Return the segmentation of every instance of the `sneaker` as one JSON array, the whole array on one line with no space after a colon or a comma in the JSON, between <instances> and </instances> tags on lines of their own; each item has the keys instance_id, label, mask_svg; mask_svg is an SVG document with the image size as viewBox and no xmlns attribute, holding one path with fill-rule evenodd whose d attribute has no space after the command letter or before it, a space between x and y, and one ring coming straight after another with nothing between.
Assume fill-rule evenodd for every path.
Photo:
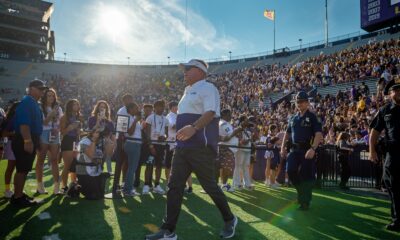
<instances>
[{"instance_id":1,"label":"sneaker","mask_svg":"<svg viewBox=\"0 0 400 240\"><path fill-rule=\"evenodd\" d=\"M264 184L267 186L271 185L270 184L270 181L269 180L265 180Z\"/></svg>"},{"instance_id":2,"label":"sneaker","mask_svg":"<svg viewBox=\"0 0 400 240\"><path fill-rule=\"evenodd\" d=\"M278 189L279 187L279 185L275 183L274 184L270 184L269 187L273 189Z\"/></svg>"},{"instance_id":3,"label":"sneaker","mask_svg":"<svg viewBox=\"0 0 400 240\"><path fill-rule=\"evenodd\" d=\"M37 188L36 194L37 193L38 194L48 194L48 193L45 188L43 183L38 183Z\"/></svg>"},{"instance_id":4,"label":"sneaker","mask_svg":"<svg viewBox=\"0 0 400 240\"><path fill-rule=\"evenodd\" d=\"M14 198L14 196L11 197L10 202L14 206L22 208L29 207L37 205L37 202L31 199L25 195L22 195L24 196L18 198Z\"/></svg>"},{"instance_id":5,"label":"sneaker","mask_svg":"<svg viewBox=\"0 0 400 240\"><path fill-rule=\"evenodd\" d=\"M235 190L232 186L228 184L225 184L220 188L224 191L230 192L234 192Z\"/></svg>"},{"instance_id":6,"label":"sneaker","mask_svg":"<svg viewBox=\"0 0 400 240\"><path fill-rule=\"evenodd\" d=\"M298 208L298 209L302 211L306 211L309 210L309 204L303 203L299 205L301 206Z\"/></svg>"},{"instance_id":7,"label":"sneaker","mask_svg":"<svg viewBox=\"0 0 400 240\"><path fill-rule=\"evenodd\" d=\"M199 193L206 194L208 193L203 189L199 191L201 192Z\"/></svg>"},{"instance_id":8,"label":"sneaker","mask_svg":"<svg viewBox=\"0 0 400 240\"><path fill-rule=\"evenodd\" d=\"M124 192L124 194L123 192L124 196L130 197L134 197L142 195L135 190L137 189L133 189L129 192Z\"/></svg>"},{"instance_id":9,"label":"sneaker","mask_svg":"<svg viewBox=\"0 0 400 240\"><path fill-rule=\"evenodd\" d=\"M57 181L55 184L54 182L53 194L55 195L59 195L60 193L60 189L59 184Z\"/></svg>"},{"instance_id":10,"label":"sneaker","mask_svg":"<svg viewBox=\"0 0 400 240\"><path fill-rule=\"evenodd\" d=\"M232 238L235 234L235 229L237 225L238 221L238 219L235 215L234 218L234 219L230 221L226 222L225 223L224 227L220 234L220 237L225 239Z\"/></svg>"},{"instance_id":11,"label":"sneaker","mask_svg":"<svg viewBox=\"0 0 400 240\"><path fill-rule=\"evenodd\" d=\"M160 229L160 231L156 233L147 235L145 236L145 240L176 240L178 239L177 235L173 232L168 231L170 230Z\"/></svg>"},{"instance_id":12,"label":"sneaker","mask_svg":"<svg viewBox=\"0 0 400 240\"><path fill-rule=\"evenodd\" d=\"M387 226L386 224L386 229L390 231L394 231L399 232L400 230L400 224L397 224L393 222L389 224Z\"/></svg>"},{"instance_id":13,"label":"sneaker","mask_svg":"<svg viewBox=\"0 0 400 240\"><path fill-rule=\"evenodd\" d=\"M144 185L144 186L142 190L142 194L144 195L148 195L150 192L150 187L148 185Z\"/></svg>"},{"instance_id":14,"label":"sneaker","mask_svg":"<svg viewBox=\"0 0 400 240\"><path fill-rule=\"evenodd\" d=\"M250 186L245 186L244 189L252 191L250 190L254 190L255 187L253 186L255 185L248 185Z\"/></svg>"},{"instance_id":15,"label":"sneaker","mask_svg":"<svg viewBox=\"0 0 400 240\"><path fill-rule=\"evenodd\" d=\"M163 189L162 188L160 185L157 185L153 190L154 193L157 193L162 195L165 194L165 190Z\"/></svg>"},{"instance_id":16,"label":"sneaker","mask_svg":"<svg viewBox=\"0 0 400 240\"><path fill-rule=\"evenodd\" d=\"M13 191L9 190L6 190L4 193L4 197L8 199L10 199L13 195L14 194Z\"/></svg>"},{"instance_id":17,"label":"sneaker","mask_svg":"<svg viewBox=\"0 0 400 240\"><path fill-rule=\"evenodd\" d=\"M62 188L61 193L61 194L65 194L63 195L67 194L68 190L68 186L66 186Z\"/></svg>"},{"instance_id":18,"label":"sneaker","mask_svg":"<svg viewBox=\"0 0 400 240\"><path fill-rule=\"evenodd\" d=\"M193 188L191 187L187 187L189 188L185 188L184 192L187 194L189 194L193 193Z\"/></svg>"}]
</instances>

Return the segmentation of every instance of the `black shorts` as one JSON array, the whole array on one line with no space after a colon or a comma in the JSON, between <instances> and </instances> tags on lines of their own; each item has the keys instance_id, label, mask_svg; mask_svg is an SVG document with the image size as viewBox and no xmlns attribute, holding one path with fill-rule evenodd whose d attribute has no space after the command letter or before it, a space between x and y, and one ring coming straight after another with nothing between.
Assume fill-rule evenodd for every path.
<instances>
[{"instance_id":1,"label":"black shorts","mask_svg":"<svg viewBox=\"0 0 400 240\"><path fill-rule=\"evenodd\" d=\"M63 137L61 143L61 152L66 151L73 151L73 147L74 141L77 145L78 144L79 138L75 136L70 136L66 135L64 136Z\"/></svg>"},{"instance_id":2,"label":"black shorts","mask_svg":"<svg viewBox=\"0 0 400 240\"><path fill-rule=\"evenodd\" d=\"M170 169L171 167L172 160L174 152L174 148L173 150L170 150L170 146L168 145L167 144L166 151L165 164L165 168Z\"/></svg>"},{"instance_id":3,"label":"black shorts","mask_svg":"<svg viewBox=\"0 0 400 240\"><path fill-rule=\"evenodd\" d=\"M12 142L12 150L14 153L16 161L16 172L21 173L27 173L31 171L33 166L33 162L34 162L36 156L36 152L39 148L40 144L40 135L34 136L36 135L31 136L33 143L34 147L34 151L32 153L28 153L24 151L24 141L22 135L18 134L16 134Z\"/></svg>"}]
</instances>

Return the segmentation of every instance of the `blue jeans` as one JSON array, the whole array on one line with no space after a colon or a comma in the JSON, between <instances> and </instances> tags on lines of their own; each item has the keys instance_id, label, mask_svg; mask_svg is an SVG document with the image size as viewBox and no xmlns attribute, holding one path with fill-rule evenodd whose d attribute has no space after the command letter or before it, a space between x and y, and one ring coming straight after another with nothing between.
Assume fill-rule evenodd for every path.
<instances>
[{"instance_id":1,"label":"blue jeans","mask_svg":"<svg viewBox=\"0 0 400 240\"><path fill-rule=\"evenodd\" d=\"M124 150L127 155L128 163L128 168L126 177L125 181L124 192L128 192L132 191L135 172L138 166L139 161L140 159L141 143L126 141L124 145Z\"/></svg>"}]
</instances>

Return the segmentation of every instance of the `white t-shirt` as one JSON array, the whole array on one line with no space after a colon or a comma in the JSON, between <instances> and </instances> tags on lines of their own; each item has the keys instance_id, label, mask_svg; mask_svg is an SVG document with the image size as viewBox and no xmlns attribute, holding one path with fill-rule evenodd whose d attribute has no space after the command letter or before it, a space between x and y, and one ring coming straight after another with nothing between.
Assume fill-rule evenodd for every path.
<instances>
[{"instance_id":1,"label":"white t-shirt","mask_svg":"<svg viewBox=\"0 0 400 240\"><path fill-rule=\"evenodd\" d=\"M56 121L53 122L52 120L48 122L48 124L47 125L43 125L43 130L59 129L60 125L60 120L63 114L63 112L60 106L58 106L58 113L56 117ZM47 107L47 113L49 113L53 110L52 109L51 107ZM45 119L44 113L43 115L43 119Z\"/></svg>"},{"instance_id":2,"label":"white t-shirt","mask_svg":"<svg viewBox=\"0 0 400 240\"><path fill-rule=\"evenodd\" d=\"M151 114L151 115L147 117L146 122L147 124L151 125L151 140L158 140L159 135L160 136L164 136L165 134L165 128L169 126L169 122L166 117L162 115L158 115L154 113Z\"/></svg>"},{"instance_id":3,"label":"white t-shirt","mask_svg":"<svg viewBox=\"0 0 400 240\"><path fill-rule=\"evenodd\" d=\"M79 144L81 152L79 157L78 158L80 162L91 163L92 161L92 159L91 159L84 153L86 149L92 142L88 137L84 137L80 142ZM87 174L90 176L99 176L103 171L101 164L98 166L85 166ZM101 149L97 148L96 149L95 158L101 159L102 157L103 159L103 153Z\"/></svg>"},{"instance_id":4,"label":"white t-shirt","mask_svg":"<svg viewBox=\"0 0 400 240\"><path fill-rule=\"evenodd\" d=\"M170 111L166 117L168 121L168 141L176 141L176 127L177 114ZM169 143L170 149L171 150L175 148L176 144L177 143ZM175 128L173 128L174 126Z\"/></svg>"},{"instance_id":5,"label":"white t-shirt","mask_svg":"<svg viewBox=\"0 0 400 240\"><path fill-rule=\"evenodd\" d=\"M126 106L121 107L117 112L117 115L123 115L127 116L130 114L128 114Z\"/></svg>"},{"instance_id":6,"label":"white t-shirt","mask_svg":"<svg viewBox=\"0 0 400 240\"><path fill-rule=\"evenodd\" d=\"M142 137L142 131L141 133L142 127L140 122L139 120L136 124L135 130L133 134L131 135L130 135L127 133L125 133L126 138L127 137L141 139ZM132 128L131 127L134 122L136 117L129 114L128 113L129 119L129 124L128 128Z\"/></svg>"},{"instance_id":7,"label":"white t-shirt","mask_svg":"<svg viewBox=\"0 0 400 240\"><path fill-rule=\"evenodd\" d=\"M228 122L222 119L219 122L219 136L221 137L225 137L229 136L233 133L234 129L232 125ZM237 137L235 136L228 141L218 143L221 145L231 145L238 146L238 144L239 142ZM231 151L235 153L239 149L235 148L230 148Z\"/></svg>"}]
</instances>

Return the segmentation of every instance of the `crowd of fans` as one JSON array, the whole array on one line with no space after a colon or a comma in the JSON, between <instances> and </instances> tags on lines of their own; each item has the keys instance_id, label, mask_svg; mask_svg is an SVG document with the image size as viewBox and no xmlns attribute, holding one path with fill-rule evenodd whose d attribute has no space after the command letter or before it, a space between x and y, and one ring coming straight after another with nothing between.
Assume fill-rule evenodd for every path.
<instances>
[{"instance_id":1,"label":"crowd of fans","mask_svg":"<svg viewBox=\"0 0 400 240\"><path fill-rule=\"evenodd\" d=\"M271 93L278 92L288 93L303 90L307 91L319 86L348 82L370 78L377 78L377 92L373 95L363 81L355 82L353 87L343 92L339 91L335 96L331 95L324 96L317 94L310 100L311 110L315 112L323 124L324 144L337 144L338 136L344 132L349 134L347 141L349 146L364 145L368 143L369 124L377 111L385 102L382 91L386 82L397 76L400 69L400 40L391 40L387 41L371 43L355 49L344 50L330 55L320 55L295 64L256 66L227 72L210 76L208 80L216 85L220 91L221 101L221 109L230 109L232 116L232 124L234 128L240 128L243 121L243 116L251 120L252 128L248 128L253 143L270 144L268 148L280 147L279 140L271 140L276 137L281 140L282 134L286 129L288 119L296 113L295 105L289 100L283 101L278 104L273 103L268 97ZM64 112L73 111L64 106L67 102L73 105L80 103L80 114L74 115L74 121L82 122L75 127L87 128L89 116L99 118L97 108L102 102L108 110L107 117L103 116L100 120L110 121L115 118L117 110L124 104L127 110L138 111L134 106L121 102L122 97L128 93L134 97L133 101L139 104L138 108L142 109L146 104L152 104L161 100L168 102L178 101L183 94L185 85L180 72L166 75L157 73L149 74L133 73L108 77L94 74L90 79L82 79L78 77L68 77L43 73L41 77L58 97ZM271 186L276 187L276 183L269 175L277 169L271 169L268 163L267 183ZM63 173L63 187L66 187L68 171ZM110 137L110 145L115 145L115 139ZM65 133L72 132L71 128L65 128ZM40 192L45 192L44 188L40 185ZM272 154L267 154L267 158L271 158ZM281 162L280 169L285 169ZM68 160L68 168L72 161ZM269 107L264 103L269 101ZM94 120L96 126L100 124ZM62 114L57 114L60 119ZM71 99L77 99L71 103Z\"/></svg>"}]
</instances>

